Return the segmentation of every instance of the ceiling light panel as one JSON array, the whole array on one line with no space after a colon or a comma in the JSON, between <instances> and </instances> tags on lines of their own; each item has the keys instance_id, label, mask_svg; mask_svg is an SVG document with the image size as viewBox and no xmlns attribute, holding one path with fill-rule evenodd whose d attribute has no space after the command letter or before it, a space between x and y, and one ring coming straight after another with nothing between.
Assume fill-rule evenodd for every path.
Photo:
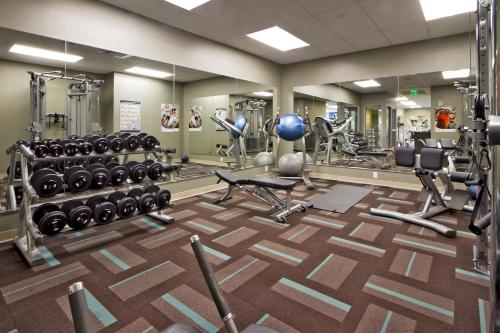
<instances>
[{"instance_id":1,"label":"ceiling light panel","mask_svg":"<svg viewBox=\"0 0 500 333\"><path fill-rule=\"evenodd\" d=\"M452 16L469 12L477 11L477 0L420 0L420 4L426 21L429 21L441 18Z\"/></svg>"},{"instance_id":2,"label":"ceiling light panel","mask_svg":"<svg viewBox=\"0 0 500 333\"><path fill-rule=\"evenodd\" d=\"M83 57L75 55L59 52L38 48L18 44L14 44L10 49L9 52L19 54L31 56L53 60L74 63L79 61L83 59Z\"/></svg>"},{"instance_id":3,"label":"ceiling light panel","mask_svg":"<svg viewBox=\"0 0 500 333\"><path fill-rule=\"evenodd\" d=\"M140 75L158 78L166 78L174 75L171 73L160 71L150 69L141 67L133 67L125 70L126 72Z\"/></svg>"},{"instance_id":4,"label":"ceiling light panel","mask_svg":"<svg viewBox=\"0 0 500 333\"><path fill-rule=\"evenodd\" d=\"M418 105L413 101L402 101L399 103L405 106L413 106Z\"/></svg>"},{"instance_id":5,"label":"ceiling light panel","mask_svg":"<svg viewBox=\"0 0 500 333\"><path fill-rule=\"evenodd\" d=\"M379 87L381 86L377 81L371 79L371 80L360 81L356 81L353 83L363 88L375 87Z\"/></svg>"},{"instance_id":6,"label":"ceiling light panel","mask_svg":"<svg viewBox=\"0 0 500 333\"><path fill-rule=\"evenodd\" d=\"M281 28L276 26L270 28L249 34L247 36L258 41L274 48L278 49L282 51L287 51L308 46L309 44L300 39Z\"/></svg>"},{"instance_id":7,"label":"ceiling light panel","mask_svg":"<svg viewBox=\"0 0 500 333\"><path fill-rule=\"evenodd\" d=\"M443 71L442 73L443 79L447 79L464 78L469 77L470 73L470 69L458 69L460 70L447 71Z\"/></svg>"},{"instance_id":8,"label":"ceiling light panel","mask_svg":"<svg viewBox=\"0 0 500 333\"><path fill-rule=\"evenodd\" d=\"M253 95L265 97L269 97L274 95L273 93L264 91L257 91L259 92L254 92Z\"/></svg>"},{"instance_id":9,"label":"ceiling light panel","mask_svg":"<svg viewBox=\"0 0 500 333\"><path fill-rule=\"evenodd\" d=\"M210 1L211 0L164 0L172 4L180 7L189 11L206 3Z\"/></svg>"},{"instance_id":10,"label":"ceiling light panel","mask_svg":"<svg viewBox=\"0 0 500 333\"><path fill-rule=\"evenodd\" d=\"M400 102L403 101L408 101L408 98L404 96L399 96L401 97L396 97L395 100Z\"/></svg>"}]
</instances>

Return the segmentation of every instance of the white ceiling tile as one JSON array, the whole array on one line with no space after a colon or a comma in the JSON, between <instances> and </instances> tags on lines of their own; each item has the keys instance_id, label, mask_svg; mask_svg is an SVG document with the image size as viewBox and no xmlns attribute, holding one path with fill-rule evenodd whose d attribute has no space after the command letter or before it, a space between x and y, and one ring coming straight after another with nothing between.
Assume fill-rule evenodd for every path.
<instances>
[{"instance_id":1,"label":"white ceiling tile","mask_svg":"<svg viewBox=\"0 0 500 333\"><path fill-rule=\"evenodd\" d=\"M358 50L362 50L373 49L382 47L390 45L390 43L384 35L380 31L377 31L346 38L347 42L354 46Z\"/></svg>"},{"instance_id":2,"label":"white ceiling tile","mask_svg":"<svg viewBox=\"0 0 500 333\"><path fill-rule=\"evenodd\" d=\"M316 48L312 46L308 46L310 47L306 47L292 50L286 52L288 57L289 56L296 58L298 61L302 61L321 58L327 56L327 54L317 48Z\"/></svg>"},{"instance_id":3,"label":"white ceiling tile","mask_svg":"<svg viewBox=\"0 0 500 333\"><path fill-rule=\"evenodd\" d=\"M392 44L400 44L407 43L430 38L430 35L424 22L418 22L410 24L384 30L383 31L384 34L389 40Z\"/></svg>"},{"instance_id":4,"label":"white ceiling tile","mask_svg":"<svg viewBox=\"0 0 500 333\"><path fill-rule=\"evenodd\" d=\"M442 37L444 36L462 33L471 31L475 29L475 14L471 13L462 14L440 19L429 21L427 23L428 29L432 38Z\"/></svg>"},{"instance_id":5,"label":"white ceiling tile","mask_svg":"<svg viewBox=\"0 0 500 333\"><path fill-rule=\"evenodd\" d=\"M241 12L244 14L247 10L254 13L261 18L269 22L269 26L277 25L299 19L310 15L305 9L292 0L241 0L233 0L245 9ZM225 3L230 1L224 0Z\"/></svg>"},{"instance_id":6,"label":"white ceiling tile","mask_svg":"<svg viewBox=\"0 0 500 333\"><path fill-rule=\"evenodd\" d=\"M424 22L425 20L419 1L420 0L365 0L360 2L360 4L365 11L380 29L385 29L417 22Z\"/></svg>"},{"instance_id":7,"label":"white ceiling tile","mask_svg":"<svg viewBox=\"0 0 500 333\"><path fill-rule=\"evenodd\" d=\"M318 14L337 8L355 3L358 0L296 0L299 4L312 14Z\"/></svg>"},{"instance_id":8,"label":"white ceiling tile","mask_svg":"<svg viewBox=\"0 0 500 333\"><path fill-rule=\"evenodd\" d=\"M320 14L316 16L317 18L332 29L336 33L343 37L352 36L375 31L378 29L358 4L354 4Z\"/></svg>"},{"instance_id":9,"label":"white ceiling tile","mask_svg":"<svg viewBox=\"0 0 500 333\"><path fill-rule=\"evenodd\" d=\"M314 17L310 16L283 25L282 28L305 41L310 44L312 43L324 41L329 40L340 37L331 30L324 24Z\"/></svg>"},{"instance_id":10,"label":"white ceiling tile","mask_svg":"<svg viewBox=\"0 0 500 333\"><path fill-rule=\"evenodd\" d=\"M342 39L333 39L335 40L326 41L315 44L314 46L326 54L332 56L330 55L335 55L349 53L356 51L356 49L351 45L344 40Z\"/></svg>"}]
</instances>

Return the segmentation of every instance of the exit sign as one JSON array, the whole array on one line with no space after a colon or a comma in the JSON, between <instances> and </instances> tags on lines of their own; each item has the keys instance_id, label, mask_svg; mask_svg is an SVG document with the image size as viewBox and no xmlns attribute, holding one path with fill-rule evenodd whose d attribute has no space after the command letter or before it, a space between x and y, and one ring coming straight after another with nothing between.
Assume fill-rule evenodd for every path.
<instances>
[{"instance_id":1,"label":"exit sign","mask_svg":"<svg viewBox=\"0 0 500 333\"><path fill-rule=\"evenodd\" d=\"M413 89L409 90L409 95L416 96L414 95L418 95L418 90L416 89Z\"/></svg>"}]
</instances>

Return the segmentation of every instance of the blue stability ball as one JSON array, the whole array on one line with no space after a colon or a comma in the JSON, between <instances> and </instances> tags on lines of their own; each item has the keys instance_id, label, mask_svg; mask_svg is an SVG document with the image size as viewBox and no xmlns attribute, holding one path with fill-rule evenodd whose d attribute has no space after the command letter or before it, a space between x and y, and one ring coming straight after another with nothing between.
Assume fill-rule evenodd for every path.
<instances>
[{"instance_id":1,"label":"blue stability ball","mask_svg":"<svg viewBox=\"0 0 500 333\"><path fill-rule=\"evenodd\" d=\"M189 157L188 155L185 155L181 156L181 162L183 163L187 163L189 161Z\"/></svg>"},{"instance_id":2,"label":"blue stability ball","mask_svg":"<svg viewBox=\"0 0 500 333\"><path fill-rule=\"evenodd\" d=\"M244 130L247 123L247 117L244 115L240 115L234 119L234 125L232 125L241 131L243 131ZM236 131L232 130L232 135L235 139L239 137L240 135Z\"/></svg>"},{"instance_id":3,"label":"blue stability ball","mask_svg":"<svg viewBox=\"0 0 500 333\"><path fill-rule=\"evenodd\" d=\"M280 121L276 128L277 133L279 137L287 141L294 141L299 139L303 137L305 133L305 126L301 117L295 114L286 114L280 117Z\"/></svg>"}]
</instances>

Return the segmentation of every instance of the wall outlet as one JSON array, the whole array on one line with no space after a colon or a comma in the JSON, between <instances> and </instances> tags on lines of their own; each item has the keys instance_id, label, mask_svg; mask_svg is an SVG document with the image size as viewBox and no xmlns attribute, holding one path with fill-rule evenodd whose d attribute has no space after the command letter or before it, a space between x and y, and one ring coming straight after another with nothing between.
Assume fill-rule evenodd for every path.
<instances>
[{"instance_id":1,"label":"wall outlet","mask_svg":"<svg viewBox=\"0 0 500 333\"><path fill-rule=\"evenodd\" d=\"M372 177L372 178L376 179L380 177L378 177L378 172L376 171L374 171Z\"/></svg>"}]
</instances>

